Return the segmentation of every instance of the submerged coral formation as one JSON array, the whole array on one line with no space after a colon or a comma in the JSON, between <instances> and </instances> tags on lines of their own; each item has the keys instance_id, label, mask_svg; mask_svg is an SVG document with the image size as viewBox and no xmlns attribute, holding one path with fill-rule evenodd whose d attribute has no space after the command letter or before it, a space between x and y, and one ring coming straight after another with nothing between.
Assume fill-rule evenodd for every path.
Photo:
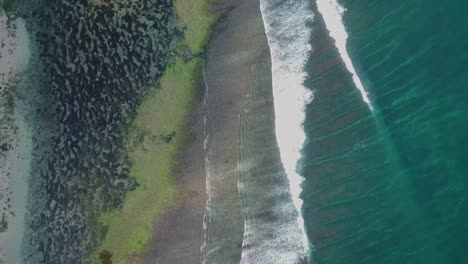
<instances>
[{"instance_id":1,"label":"submerged coral formation","mask_svg":"<svg viewBox=\"0 0 468 264\"><path fill-rule=\"evenodd\" d=\"M84 263L103 233L97 226L98 212L117 207L122 203L125 193L136 186L129 176L130 164L124 147L128 128L132 122L137 106L146 92L155 85L165 69L170 51L174 43L175 25L172 0L119 1L102 1L98 2L53 0L47 2L41 10L33 12L30 22L39 22L36 38L40 53L40 61L46 72L42 75L43 99L48 105L42 105L38 110L38 125L48 137L39 143L35 154L38 163L31 196L26 257L27 262L42 263Z\"/></svg>"}]
</instances>

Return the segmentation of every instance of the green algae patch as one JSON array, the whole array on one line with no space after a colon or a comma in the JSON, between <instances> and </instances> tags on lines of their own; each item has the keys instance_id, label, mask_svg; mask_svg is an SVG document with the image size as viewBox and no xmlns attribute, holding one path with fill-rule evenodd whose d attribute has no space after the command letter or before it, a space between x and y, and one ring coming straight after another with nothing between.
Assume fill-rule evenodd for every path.
<instances>
[{"instance_id":1,"label":"green algae patch","mask_svg":"<svg viewBox=\"0 0 468 264\"><path fill-rule=\"evenodd\" d=\"M174 0L179 26L184 32L184 38L179 41L177 56L172 66L168 67L160 82L160 87L149 93L138 110L137 116L131 129L127 146L131 157L132 163L131 176L137 181L137 189L128 193L122 208L116 209L100 217L100 221L105 234L101 245L94 254L97 263L102 263L103 256L114 263L141 263L139 255L152 237L157 237L157 230L154 230L154 225L164 212L166 208L177 206L179 195L174 177L174 173L178 165L178 157L183 150L190 137L189 123L194 103L202 74L203 54L211 33L211 29L220 18L220 14L208 11L208 0Z\"/></svg>"},{"instance_id":2,"label":"green algae patch","mask_svg":"<svg viewBox=\"0 0 468 264\"><path fill-rule=\"evenodd\" d=\"M131 130L128 146L132 162L131 176L137 181L137 188L127 194L125 201L122 207L104 215L100 219L102 224L109 228L100 248L100 252L105 251L112 253L112 263L140 263L137 256L154 233L154 224L167 207L176 206L178 200L177 187L173 175L178 163L178 156L189 138L189 130L188 125L200 80L202 59L193 59L187 62L177 57L175 64L167 68L166 73L162 78L160 88L154 90L147 95L139 110Z\"/></svg>"},{"instance_id":3,"label":"green algae patch","mask_svg":"<svg viewBox=\"0 0 468 264\"><path fill-rule=\"evenodd\" d=\"M194 56L203 53L210 36L212 28L221 16L219 13L211 12L209 10L209 0L175 0L174 2L179 22L179 26L184 29L185 36L185 40Z\"/></svg>"}]
</instances>

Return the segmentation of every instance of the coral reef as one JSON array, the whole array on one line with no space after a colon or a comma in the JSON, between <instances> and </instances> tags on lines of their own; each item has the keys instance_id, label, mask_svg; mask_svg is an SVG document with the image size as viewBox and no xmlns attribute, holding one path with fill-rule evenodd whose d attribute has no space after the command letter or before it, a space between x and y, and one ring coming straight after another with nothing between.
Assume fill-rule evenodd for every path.
<instances>
[{"instance_id":1,"label":"coral reef","mask_svg":"<svg viewBox=\"0 0 468 264\"><path fill-rule=\"evenodd\" d=\"M43 76L44 96L50 105L42 105L37 111L47 125L47 140L49 147L36 147L37 173L33 178L29 220L25 259L27 263L87 263L89 255L103 235L98 226L98 213L121 205L127 191L135 187L135 182L129 178L130 163L125 148L126 137L138 106L146 92L155 85L165 69L173 45L176 32L172 0L109 1L99 5L86 1L53 0L47 2L42 10L33 12L31 21L39 21L36 39L41 53L40 58L45 70ZM33 202L35 197L43 202Z\"/></svg>"}]
</instances>

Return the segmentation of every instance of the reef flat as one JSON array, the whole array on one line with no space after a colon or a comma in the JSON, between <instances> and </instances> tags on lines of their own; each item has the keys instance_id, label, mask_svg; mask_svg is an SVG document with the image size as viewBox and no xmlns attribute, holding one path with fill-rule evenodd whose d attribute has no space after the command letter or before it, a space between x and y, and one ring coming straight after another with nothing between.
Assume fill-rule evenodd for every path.
<instances>
[{"instance_id":1,"label":"reef flat","mask_svg":"<svg viewBox=\"0 0 468 264\"><path fill-rule=\"evenodd\" d=\"M174 43L176 32L172 1L167 0L149 0L145 1L105 1L101 2L79 1L48 1L28 13L29 27L35 30L34 37L43 71L37 80L39 101L35 110L35 130L34 173L30 180L31 189L28 200L27 233L24 240L24 262L29 263L86 263L91 261L88 257L107 232L99 223L98 218L102 212L121 206L127 192L135 188L137 183L129 176L131 163L125 148L129 128L133 121L137 108L145 94L157 83L167 65L169 53Z\"/></svg>"},{"instance_id":2,"label":"reef flat","mask_svg":"<svg viewBox=\"0 0 468 264\"><path fill-rule=\"evenodd\" d=\"M172 240L180 241L175 237L167 238L168 228L159 224L167 218L170 211L178 211L184 208L184 213L177 219L188 222L187 228L179 229L185 239L192 238L193 245L198 253L200 248L195 245L200 242L201 222L205 202L204 167L203 160L198 152L196 165L188 170L184 157L193 142L203 141L196 127L197 120L193 113L200 103L203 85L202 78L202 67L205 48L212 27L219 17L219 13L209 11L208 0L189 1L185 0L176 0L174 4L179 32L184 32L177 40L177 47L173 52L175 59L166 69L157 88L148 93L139 107L133 124L130 129L127 147L132 163L130 172L138 184L137 188L127 195L122 207L102 216L101 221L108 226L109 230L98 252L111 253L113 263L141 262L145 263L154 261L153 255L170 255L167 250L162 251L159 245L168 243ZM179 249L174 256L181 256L193 252ZM181 176L181 171L188 172ZM187 209L187 203L192 204ZM192 231L185 232L188 228Z\"/></svg>"}]
</instances>

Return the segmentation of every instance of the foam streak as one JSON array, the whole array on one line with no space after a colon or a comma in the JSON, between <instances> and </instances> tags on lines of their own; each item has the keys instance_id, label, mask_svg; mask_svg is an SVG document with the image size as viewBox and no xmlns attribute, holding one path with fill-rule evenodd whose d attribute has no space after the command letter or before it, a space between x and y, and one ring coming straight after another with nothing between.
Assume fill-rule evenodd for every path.
<instances>
[{"instance_id":1,"label":"foam streak","mask_svg":"<svg viewBox=\"0 0 468 264\"><path fill-rule=\"evenodd\" d=\"M305 135L302 124L305 118L304 108L312 100L312 93L303 84L307 75L304 68L311 51L309 42L311 31L307 24L314 19L308 1L304 0L291 1L261 0L260 5L265 31L270 49L272 68L272 79L275 115L275 130L282 163L289 181L289 190L295 207L297 211L297 219L286 225L281 225L282 231L288 231L288 236L293 237L298 244L285 245L290 251L297 248L301 252L289 252L296 256L287 259L281 258L290 254L278 253L276 261L281 259L282 263L295 263L298 258L305 256L308 251L308 243L304 228L304 222L301 214L302 202L300 198L302 177L296 171L297 164L301 156L301 149L305 140ZM268 250L269 255L275 253ZM247 261L243 263L257 263ZM246 225L246 230L250 229Z\"/></svg>"},{"instance_id":2,"label":"foam streak","mask_svg":"<svg viewBox=\"0 0 468 264\"><path fill-rule=\"evenodd\" d=\"M206 205L205 212L203 216L203 226L202 241L200 249L200 263L205 264L207 259L207 253L208 229L208 225L211 220L211 216L212 186L211 182L212 180L210 170L210 158L211 154L208 148L209 132L208 122L208 118L209 111L206 111L204 118L204 143L205 167L206 189ZM203 67L202 69L203 79L205 86L204 105L207 106L208 94L208 86L205 77L205 63L203 60Z\"/></svg>"},{"instance_id":3,"label":"foam streak","mask_svg":"<svg viewBox=\"0 0 468 264\"><path fill-rule=\"evenodd\" d=\"M331 37L335 39L335 44L348 70L352 75L353 80L356 86L361 93L363 100L369 107L373 112L373 108L362 83L354 68L353 64L347 52L346 46L347 42L348 35L342 20L342 15L346 10L335 0L317 0L316 2L318 10L321 13Z\"/></svg>"}]
</instances>

